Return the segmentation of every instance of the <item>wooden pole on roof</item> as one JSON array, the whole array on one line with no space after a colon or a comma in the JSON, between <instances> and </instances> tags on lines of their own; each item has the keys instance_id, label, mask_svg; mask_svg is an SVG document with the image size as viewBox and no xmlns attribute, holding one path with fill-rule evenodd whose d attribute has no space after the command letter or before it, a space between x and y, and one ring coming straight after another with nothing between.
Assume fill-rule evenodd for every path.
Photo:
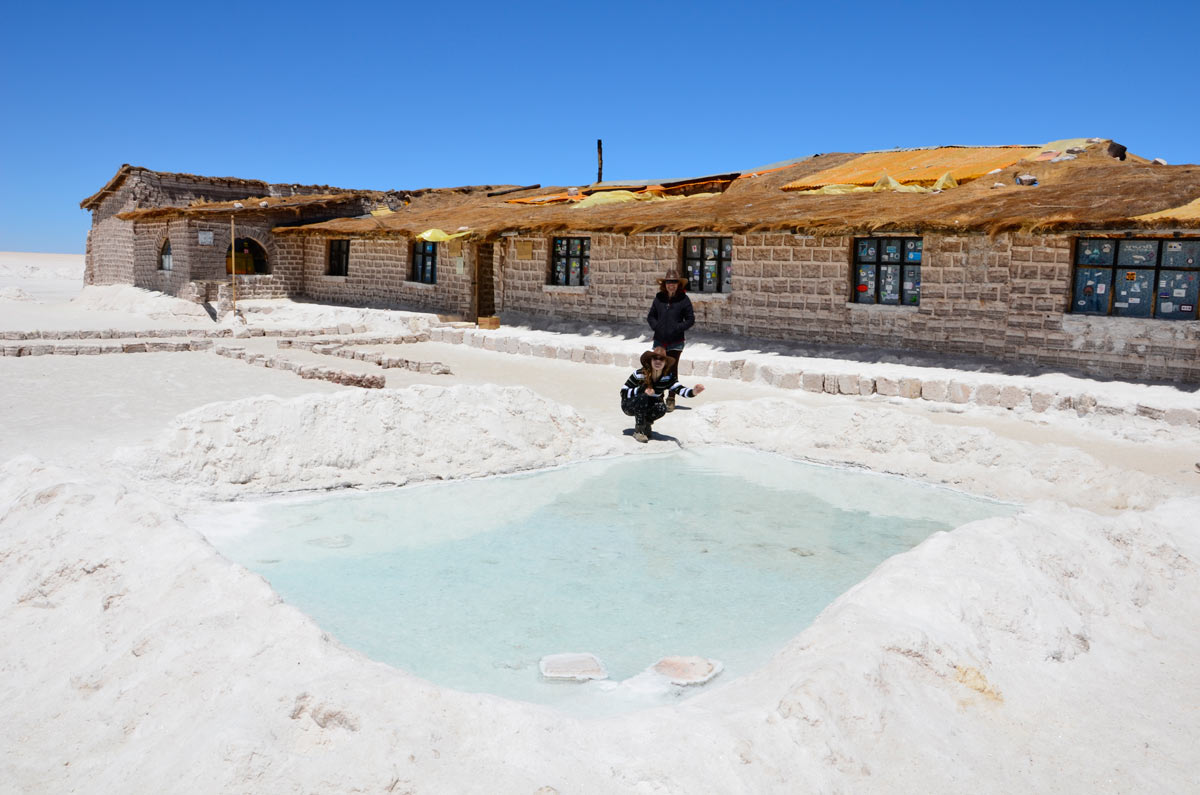
<instances>
[{"instance_id":1,"label":"wooden pole on roof","mask_svg":"<svg viewBox=\"0 0 1200 795\"><path fill-rule=\"evenodd\" d=\"M236 260L236 240L235 217L231 212L231 234L230 251L231 283L232 307L236 318L236 273L237 269Z\"/></svg>"},{"instance_id":2,"label":"wooden pole on roof","mask_svg":"<svg viewBox=\"0 0 1200 795\"><path fill-rule=\"evenodd\" d=\"M603 182L603 164L602 143L602 139L598 139L597 142L598 168L597 182Z\"/></svg>"}]
</instances>

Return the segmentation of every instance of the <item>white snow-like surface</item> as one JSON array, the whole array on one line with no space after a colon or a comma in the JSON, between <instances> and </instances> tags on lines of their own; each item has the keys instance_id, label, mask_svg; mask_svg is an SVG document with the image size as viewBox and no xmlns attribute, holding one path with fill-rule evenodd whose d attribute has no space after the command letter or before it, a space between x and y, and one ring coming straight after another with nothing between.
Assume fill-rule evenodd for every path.
<instances>
[{"instance_id":1,"label":"white snow-like surface","mask_svg":"<svg viewBox=\"0 0 1200 795\"><path fill-rule=\"evenodd\" d=\"M369 393L198 353L0 357L0 701L0 791L25 792L362 792L1190 792L1200 764L1200 582L1200 429L1127 418L1021 413L782 390L759 383L708 380L706 393L655 425L666 441L634 444L615 400L625 373L610 368L422 343L453 367L453 377L388 372L388 389ZM681 705L596 720L571 719L545 708L441 688L342 647L274 593L263 579L225 560L182 516L206 498L498 474L601 455L639 453L670 442L745 445L809 460L899 473L1028 505L1018 516L971 523L890 559L833 604L759 671L713 684ZM0 283L35 297L3 303L0 330L63 328L163 327L151 299L99 310L45 296L72 293L71 280L41 292L7 259ZM371 324L378 310L345 310L278 302L285 325ZM1119 406L1146 393L1194 407L1195 390L1089 381L1085 388ZM430 316L382 313L379 326L419 328ZM637 350L638 341L596 331L595 344ZM786 352L743 352L749 359L789 365ZM630 680L611 687L662 687Z\"/></svg>"}]
</instances>

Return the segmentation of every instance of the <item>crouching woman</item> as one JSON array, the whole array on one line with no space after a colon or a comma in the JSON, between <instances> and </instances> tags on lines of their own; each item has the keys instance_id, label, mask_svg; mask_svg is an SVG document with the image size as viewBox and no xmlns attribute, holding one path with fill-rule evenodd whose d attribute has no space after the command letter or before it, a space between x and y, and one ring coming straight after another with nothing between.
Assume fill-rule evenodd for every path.
<instances>
[{"instance_id":1,"label":"crouching woman","mask_svg":"<svg viewBox=\"0 0 1200 795\"><path fill-rule=\"evenodd\" d=\"M660 346L641 354L641 368L630 375L621 391L621 408L624 414L635 417L634 439L643 443L648 442L653 422L663 417L667 410L664 399L668 394L692 398L705 390L702 383L690 388L678 383L675 372L675 360L668 357L665 349Z\"/></svg>"}]
</instances>

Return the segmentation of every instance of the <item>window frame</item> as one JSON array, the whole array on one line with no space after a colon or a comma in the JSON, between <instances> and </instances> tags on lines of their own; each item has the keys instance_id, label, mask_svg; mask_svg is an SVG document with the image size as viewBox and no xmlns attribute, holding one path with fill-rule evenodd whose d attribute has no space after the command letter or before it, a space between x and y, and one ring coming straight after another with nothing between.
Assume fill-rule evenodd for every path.
<instances>
[{"instance_id":1,"label":"window frame","mask_svg":"<svg viewBox=\"0 0 1200 795\"><path fill-rule=\"evenodd\" d=\"M696 294L728 294L732 292L733 258L733 240L732 236L710 235L681 236L680 262L682 274L688 279L687 291ZM716 241L715 274L715 285L713 289L705 289L704 265L710 261L707 255L709 241ZM692 241L697 241L701 252L696 256L688 256Z\"/></svg>"},{"instance_id":2,"label":"window frame","mask_svg":"<svg viewBox=\"0 0 1200 795\"><path fill-rule=\"evenodd\" d=\"M437 283L437 243L416 239L411 248L411 257L409 281L433 285Z\"/></svg>"},{"instance_id":3,"label":"window frame","mask_svg":"<svg viewBox=\"0 0 1200 795\"><path fill-rule=\"evenodd\" d=\"M1074 238L1071 261L1069 315L1133 318L1148 320L1195 322L1200 318L1200 237L1114 237L1092 236ZM1153 266L1138 263L1122 264L1122 250L1127 244L1155 243ZM1176 274L1191 274L1191 305L1173 301L1181 288L1165 285L1164 271ZM1164 259L1176 250L1169 247L1179 243L1180 257L1192 252L1192 262L1179 265L1164 265ZM1150 300L1149 311L1143 313L1140 306L1144 291ZM1097 297L1106 294L1103 311L1099 311ZM1104 251L1103 242L1112 243L1112 252ZM1138 275L1150 271L1148 282ZM1138 304L1138 310L1130 310L1130 304ZM1088 243L1095 243L1097 248L1089 250ZM1123 272L1126 278L1118 281L1118 274ZM1094 261L1081 262L1086 256ZM1162 295L1168 289L1173 295ZM1142 284L1150 288L1143 291Z\"/></svg>"},{"instance_id":4,"label":"window frame","mask_svg":"<svg viewBox=\"0 0 1200 795\"><path fill-rule=\"evenodd\" d=\"M923 236L913 235L881 235L876 236L852 238L850 283L851 289L851 303L857 304L916 308L920 306L921 288L921 268L924 262ZM884 283L880 272L882 266L898 266L898 292L895 300L887 300L890 296L883 293ZM886 241L895 241L898 245L898 259L885 262L883 248ZM864 288L861 270L864 266L872 269L871 287ZM873 241L877 244L872 254L865 254L860 244ZM906 258L914 251L918 255L916 261ZM908 278L914 268L917 279ZM918 245L915 249L906 244L911 243Z\"/></svg>"},{"instance_id":5,"label":"window frame","mask_svg":"<svg viewBox=\"0 0 1200 795\"><path fill-rule=\"evenodd\" d=\"M158 270L164 272L171 272L173 269L173 257L170 239L166 238L160 246L158 260Z\"/></svg>"},{"instance_id":6,"label":"window frame","mask_svg":"<svg viewBox=\"0 0 1200 795\"><path fill-rule=\"evenodd\" d=\"M572 236L556 236L551 238L549 253L550 257L547 285L563 287L590 287L590 237ZM578 274L571 271L571 260L580 260ZM579 242L579 250L577 256L571 256L571 245L575 242ZM559 254L559 245L561 241L563 253Z\"/></svg>"},{"instance_id":7,"label":"window frame","mask_svg":"<svg viewBox=\"0 0 1200 795\"><path fill-rule=\"evenodd\" d=\"M343 238L333 238L328 241L326 276L347 277L348 271L351 240Z\"/></svg>"}]
</instances>

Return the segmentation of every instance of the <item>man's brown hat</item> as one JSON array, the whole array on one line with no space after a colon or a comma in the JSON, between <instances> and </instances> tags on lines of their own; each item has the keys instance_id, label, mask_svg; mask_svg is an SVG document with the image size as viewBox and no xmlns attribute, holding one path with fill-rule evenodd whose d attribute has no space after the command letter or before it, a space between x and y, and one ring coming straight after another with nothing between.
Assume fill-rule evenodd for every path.
<instances>
[{"instance_id":1,"label":"man's brown hat","mask_svg":"<svg viewBox=\"0 0 1200 795\"><path fill-rule=\"evenodd\" d=\"M668 269L665 275L658 282L660 290L665 290L665 284L669 281L674 281L680 284L681 289L687 290L688 284L688 279L680 274L677 269Z\"/></svg>"}]
</instances>

